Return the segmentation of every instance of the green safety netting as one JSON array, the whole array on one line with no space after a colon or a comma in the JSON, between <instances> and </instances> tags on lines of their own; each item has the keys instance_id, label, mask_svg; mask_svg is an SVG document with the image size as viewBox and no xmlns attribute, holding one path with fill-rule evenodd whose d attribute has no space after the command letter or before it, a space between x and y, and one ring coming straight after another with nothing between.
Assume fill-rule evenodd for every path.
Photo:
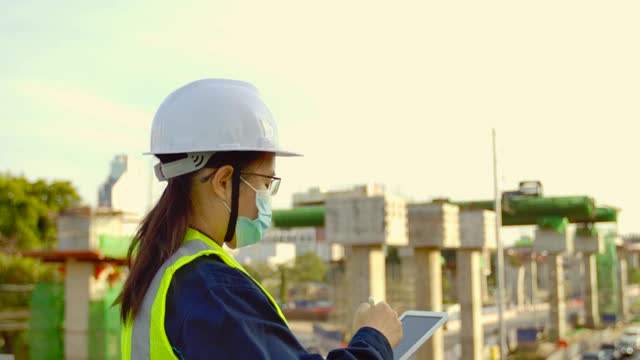
<instances>
[{"instance_id":1,"label":"green safety netting","mask_svg":"<svg viewBox=\"0 0 640 360\"><path fill-rule=\"evenodd\" d=\"M31 295L31 304L29 324L29 329L27 333L27 337L29 346L29 358L35 360L35 359L54 360L62 359L64 354L63 324L64 320L64 286L61 284L45 283L36 284Z\"/></svg>"},{"instance_id":2,"label":"green safety netting","mask_svg":"<svg viewBox=\"0 0 640 360\"><path fill-rule=\"evenodd\" d=\"M103 255L107 257L119 259L125 258L127 254L128 249L131 242L131 236L121 236L103 235L99 235L99 248Z\"/></svg>"},{"instance_id":3,"label":"green safety netting","mask_svg":"<svg viewBox=\"0 0 640 360\"><path fill-rule=\"evenodd\" d=\"M103 300L92 301L89 306L89 330L90 334L89 343L89 354L91 359L106 360L115 360L120 359L120 306L111 306L122 289L123 284L121 282L108 287Z\"/></svg>"},{"instance_id":4,"label":"green safety netting","mask_svg":"<svg viewBox=\"0 0 640 360\"><path fill-rule=\"evenodd\" d=\"M27 337L29 345L29 359L34 359L56 360L64 358L64 286L60 284L37 284L32 292L31 307L31 313ZM112 286L108 285L103 299L91 301L89 305L89 339L88 350L90 359L105 360L115 360L120 359L120 307L112 305L122 289L123 283L119 282Z\"/></svg>"}]
</instances>

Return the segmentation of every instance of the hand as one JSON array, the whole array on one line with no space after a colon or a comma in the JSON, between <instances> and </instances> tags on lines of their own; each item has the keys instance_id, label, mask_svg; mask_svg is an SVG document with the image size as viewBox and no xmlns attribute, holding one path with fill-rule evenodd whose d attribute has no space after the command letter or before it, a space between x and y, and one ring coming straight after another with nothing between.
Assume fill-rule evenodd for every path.
<instances>
[{"instance_id":1,"label":"hand","mask_svg":"<svg viewBox=\"0 0 640 360\"><path fill-rule=\"evenodd\" d=\"M392 348L395 348L401 340L403 334L402 329L402 323L398 318L398 314L385 302L381 302L376 305L371 305L367 303L363 303L357 308L353 325L355 331L356 331L363 327L370 327L376 329L386 337Z\"/></svg>"}]
</instances>

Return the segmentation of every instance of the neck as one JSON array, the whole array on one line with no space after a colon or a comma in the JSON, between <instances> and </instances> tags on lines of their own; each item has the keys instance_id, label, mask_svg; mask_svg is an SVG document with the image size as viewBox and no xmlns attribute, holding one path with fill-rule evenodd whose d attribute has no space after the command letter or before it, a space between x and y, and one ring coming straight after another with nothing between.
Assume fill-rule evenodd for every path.
<instances>
[{"instance_id":1,"label":"neck","mask_svg":"<svg viewBox=\"0 0 640 360\"><path fill-rule=\"evenodd\" d=\"M221 227L220 221L210 221L214 219L225 219L224 213L226 210L222 206L218 206L218 208L209 208L205 206L203 202L194 199L192 206L193 206L188 216L188 222L189 226L205 235L222 247L224 240L226 225Z\"/></svg>"},{"instance_id":2,"label":"neck","mask_svg":"<svg viewBox=\"0 0 640 360\"><path fill-rule=\"evenodd\" d=\"M199 213L195 214L191 213L188 219L188 226L196 230L205 235L222 247L225 238L219 236L215 230L206 222L205 222L203 218Z\"/></svg>"},{"instance_id":3,"label":"neck","mask_svg":"<svg viewBox=\"0 0 640 360\"><path fill-rule=\"evenodd\" d=\"M211 235L211 234L195 225L191 224L189 224L189 228L190 227L205 235L222 247L223 243L223 241L221 240L217 240L216 237Z\"/></svg>"}]
</instances>

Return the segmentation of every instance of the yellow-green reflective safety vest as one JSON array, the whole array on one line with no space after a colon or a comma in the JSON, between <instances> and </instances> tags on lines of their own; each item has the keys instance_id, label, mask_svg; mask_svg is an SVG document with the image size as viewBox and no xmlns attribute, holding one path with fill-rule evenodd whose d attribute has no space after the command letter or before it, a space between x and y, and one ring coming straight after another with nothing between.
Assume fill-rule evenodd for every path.
<instances>
[{"instance_id":1,"label":"yellow-green reflective safety vest","mask_svg":"<svg viewBox=\"0 0 640 360\"><path fill-rule=\"evenodd\" d=\"M229 255L215 242L195 229L188 228L181 246L160 268L156 273L146 293L141 307L135 319L129 318L122 327L121 350L123 360L155 359L178 359L175 355L166 333L164 325L165 319L166 296L174 273L183 266L201 256L216 255L227 265L237 269L249 276L264 293L271 302L282 319L286 322L284 315L272 296L254 279L248 274L246 270Z\"/></svg>"}]
</instances>

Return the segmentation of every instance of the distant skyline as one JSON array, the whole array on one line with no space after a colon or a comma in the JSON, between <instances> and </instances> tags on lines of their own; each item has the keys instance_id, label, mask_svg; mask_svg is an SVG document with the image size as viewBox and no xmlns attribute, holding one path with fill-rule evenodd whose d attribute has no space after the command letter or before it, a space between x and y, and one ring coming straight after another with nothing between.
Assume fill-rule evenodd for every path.
<instances>
[{"instance_id":1,"label":"distant skyline","mask_svg":"<svg viewBox=\"0 0 640 360\"><path fill-rule=\"evenodd\" d=\"M498 130L501 188L515 189L519 180L541 180L549 196L592 195L599 204L621 207L620 233L640 233L640 174L638 163L640 76L639 21L640 3L633 1L606 3L569 1L461 3L394 3L383 6L364 1L307 3L292 1L253 2L243 1L181 2L179 7L148 1L131 2L118 0L99 5L78 1L55 3L25 1L4 3L0 18L1 76L0 89L0 170L35 178L69 179L77 186L85 202L96 205L99 185L106 179L111 159L120 153L141 159L149 144L149 131L153 114L165 96L178 87L198 78L219 77L247 80L257 85L278 121L282 145L305 154L304 158L278 160L277 173L284 178L280 194L274 200L274 207L289 207L292 193L316 186L328 188L374 181L414 201L446 196L454 200L489 199L493 196L491 157L491 127Z\"/></svg>"}]
</instances>

